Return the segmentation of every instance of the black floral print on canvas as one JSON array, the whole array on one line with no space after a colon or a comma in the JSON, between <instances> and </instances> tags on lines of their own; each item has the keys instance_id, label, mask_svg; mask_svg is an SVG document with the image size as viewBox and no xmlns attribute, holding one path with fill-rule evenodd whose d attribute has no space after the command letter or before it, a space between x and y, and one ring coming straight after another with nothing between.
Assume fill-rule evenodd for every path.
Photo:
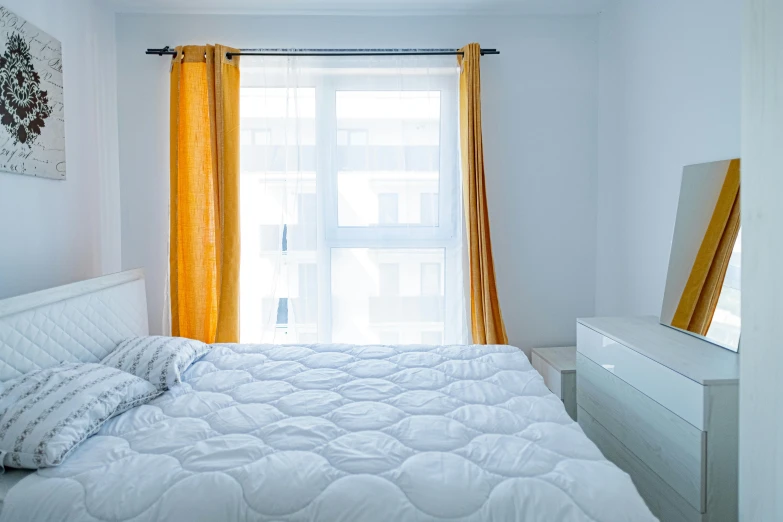
<instances>
[{"instance_id":1,"label":"black floral print on canvas","mask_svg":"<svg viewBox=\"0 0 783 522\"><path fill-rule=\"evenodd\" d=\"M24 144L31 147L45 125L45 121L52 113L47 91L42 90L40 76L34 69L29 47L20 34L13 34L8 41L6 50L0 58L0 122L11 136L15 144Z\"/></svg>"}]
</instances>

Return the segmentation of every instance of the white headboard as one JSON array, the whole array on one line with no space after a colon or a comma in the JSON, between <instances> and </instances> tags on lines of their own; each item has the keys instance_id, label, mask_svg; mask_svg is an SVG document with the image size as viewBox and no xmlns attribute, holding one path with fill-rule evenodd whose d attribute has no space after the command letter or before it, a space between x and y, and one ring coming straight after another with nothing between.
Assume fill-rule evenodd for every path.
<instances>
[{"instance_id":1,"label":"white headboard","mask_svg":"<svg viewBox=\"0 0 783 522\"><path fill-rule=\"evenodd\" d=\"M105 276L16 297L0 300L0 381L5 381L34 370L53 366L63 362L99 362L126 337L149 335L144 271L140 269Z\"/></svg>"}]
</instances>

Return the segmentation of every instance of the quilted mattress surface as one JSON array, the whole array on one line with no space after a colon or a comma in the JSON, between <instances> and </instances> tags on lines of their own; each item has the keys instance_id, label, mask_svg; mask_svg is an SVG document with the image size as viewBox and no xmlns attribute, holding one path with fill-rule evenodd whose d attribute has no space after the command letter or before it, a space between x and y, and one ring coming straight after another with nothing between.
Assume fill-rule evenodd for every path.
<instances>
[{"instance_id":1,"label":"quilted mattress surface","mask_svg":"<svg viewBox=\"0 0 783 522\"><path fill-rule=\"evenodd\" d=\"M331 345L285 346L261 345L218 345L185 373L185 382L150 403L115 417L57 468L43 469L19 482L7 495L0 518L5 521L365 521L655 521L627 475L608 462L571 419L520 350L506 346L365 346Z\"/></svg>"}]
</instances>

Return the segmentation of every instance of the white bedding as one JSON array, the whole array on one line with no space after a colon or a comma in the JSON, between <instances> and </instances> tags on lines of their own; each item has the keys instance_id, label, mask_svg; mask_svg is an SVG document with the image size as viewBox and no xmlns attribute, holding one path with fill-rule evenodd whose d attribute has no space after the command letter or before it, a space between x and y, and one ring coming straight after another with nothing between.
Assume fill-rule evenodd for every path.
<instances>
[{"instance_id":1,"label":"white bedding","mask_svg":"<svg viewBox=\"0 0 783 522\"><path fill-rule=\"evenodd\" d=\"M60 521L380 521L655 521L627 475L603 458L518 349L505 346L406 347L327 345L305 346L219 345L183 375L186 382L152 401L111 420L58 467L43 469L16 485L7 495L0 518L4 521L33 520Z\"/></svg>"},{"instance_id":2,"label":"white bedding","mask_svg":"<svg viewBox=\"0 0 783 522\"><path fill-rule=\"evenodd\" d=\"M32 470L7 468L4 473L0 475L0 512L2 511L2 507L6 496L12 487L13 487L24 478L35 472Z\"/></svg>"}]
</instances>

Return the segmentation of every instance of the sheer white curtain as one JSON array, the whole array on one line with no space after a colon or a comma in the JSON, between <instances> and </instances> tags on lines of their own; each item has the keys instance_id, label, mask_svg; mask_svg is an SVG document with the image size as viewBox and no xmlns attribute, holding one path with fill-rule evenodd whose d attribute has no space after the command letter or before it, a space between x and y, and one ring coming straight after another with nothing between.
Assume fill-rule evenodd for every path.
<instances>
[{"instance_id":1,"label":"sheer white curtain","mask_svg":"<svg viewBox=\"0 0 783 522\"><path fill-rule=\"evenodd\" d=\"M463 236L458 141L458 71L454 56L442 57L261 57L242 60L241 125L241 210L242 242L240 330L242 342L298 343L417 344L461 343L467 340L462 263Z\"/></svg>"}]
</instances>

